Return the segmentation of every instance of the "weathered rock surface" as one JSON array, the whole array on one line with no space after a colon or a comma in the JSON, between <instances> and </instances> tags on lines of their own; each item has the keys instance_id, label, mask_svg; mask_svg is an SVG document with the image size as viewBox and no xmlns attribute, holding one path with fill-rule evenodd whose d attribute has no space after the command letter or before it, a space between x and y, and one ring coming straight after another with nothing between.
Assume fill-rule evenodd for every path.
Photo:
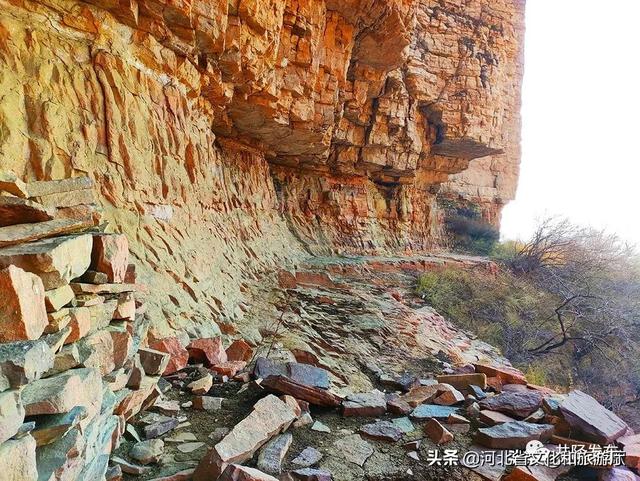
<instances>
[{"instance_id":1,"label":"weathered rock surface","mask_svg":"<svg viewBox=\"0 0 640 481\"><path fill-rule=\"evenodd\" d=\"M228 435L206 454L198 466L194 474L194 481L206 481L220 475L229 463L242 462L252 457L255 452L275 435L283 431L290 426L296 418L295 414L288 405L273 395L269 395L256 403L252 412L242 421L236 425Z\"/></svg>"},{"instance_id":2,"label":"weathered rock surface","mask_svg":"<svg viewBox=\"0 0 640 481\"><path fill-rule=\"evenodd\" d=\"M477 443L489 448L496 449L524 449L529 441L535 440L542 441L548 441L553 433L553 426L544 424L534 424L521 421L514 421L516 422L505 423L488 428L480 428L476 440Z\"/></svg>"},{"instance_id":3,"label":"weathered rock surface","mask_svg":"<svg viewBox=\"0 0 640 481\"><path fill-rule=\"evenodd\" d=\"M370 393L361 393L348 396L342 404L344 416L362 416L377 417L381 416L386 412L387 406L387 402L384 393L376 390Z\"/></svg>"},{"instance_id":4,"label":"weathered rock surface","mask_svg":"<svg viewBox=\"0 0 640 481\"><path fill-rule=\"evenodd\" d=\"M0 445L16 434L20 428L24 420L25 412L20 399L20 395L18 391L8 391L4 392L0 392Z\"/></svg>"},{"instance_id":5,"label":"weathered rock surface","mask_svg":"<svg viewBox=\"0 0 640 481\"><path fill-rule=\"evenodd\" d=\"M45 291L41 280L36 276L13 265L10 265L4 269L0 270L0 342L4 342L35 339L40 337L48 323L45 305Z\"/></svg>"},{"instance_id":6,"label":"weathered rock surface","mask_svg":"<svg viewBox=\"0 0 640 481\"><path fill-rule=\"evenodd\" d=\"M485 398L479 402L480 407L487 410L496 411L519 419L523 419L531 414L542 406L542 395L535 391L526 391L520 392L517 391L513 392L504 392L495 396Z\"/></svg>"},{"instance_id":7,"label":"weathered rock surface","mask_svg":"<svg viewBox=\"0 0 640 481\"><path fill-rule=\"evenodd\" d=\"M590 396L580 391L576 390L571 392L567 398L560 405L560 411L570 426L578 431L588 440L604 444L608 444L620 437L627 431L628 427L626 423L613 413L605 408Z\"/></svg>"},{"instance_id":8,"label":"weathered rock surface","mask_svg":"<svg viewBox=\"0 0 640 481\"><path fill-rule=\"evenodd\" d=\"M27 190L9 180L11 193L27 194L62 205L69 202L61 197L73 192L76 210L89 204L88 186L77 180L63 192L41 193L32 181L83 174L93 179L106 214L128 237L140 259L139 273L154 289L151 311L160 314L164 307L176 328L189 324L206 325L209 307L231 322L234 304L242 295L239 282L212 282L220 278L247 279L241 268L250 263L280 267L282 259L302 255L300 238L312 252L329 252L334 246L350 252L427 248L434 240L441 221L436 210L439 198L461 199L479 207L483 217L497 224L501 206L514 195L519 159L519 87L522 71L523 2L473 0L463 5L430 1L338 2L329 1L254 3L232 9L224 2L198 2L167 8L135 1L129 3L63 0L63 5L39 3L38 15L49 20L34 23L35 11L13 2L3 7L0 23L9 41L2 45L0 66L5 76L0 95L1 120L3 168L19 174ZM29 40L32 30L42 40L35 50ZM168 323L159 320L158 330L170 335ZM61 75L44 73L54 63ZM168 294L178 302L167 304Z\"/></svg>"},{"instance_id":9,"label":"weathered rock surface","mask_svg":"<svg viewBox=\"0 0 640 481\"><path fill-rule=\"evenodd\" d=\"M19 439L6 441L0 445L0 471L3 481L18 481L35 480L39 479L36 463L36 442L31 436L27 435Z\"/></svg>"},{"instance_id":10,"label":"weathered rock surface","mask_svg":"<svg viewBox=\"0 0 640 481\"><path fill-rule=\"evenodd\" d=\"M14 265L39 276L47 290L56 288L67 284L72 280L82 275L89 268L92 245L92 236L87 234L82 235L51 238L25 244L7 247L0 249L0 266Z\"/></svg>"},{"instance_id":11,"label":"weathered rock surface","mask_svg":"<svg viewBox=\"0 0 640 481\"><path fill-rule=\"evenodd\" d=\"M276 476L280 475L282 472L282 464L288 452L293 440L293 435L290 433L285 433L276 437L267 443L259 453L257 465L258 469L268 474Z\"/></svg>"},{"instance_id":12,"label":"weathered rock surface","mask_svg":"<svg viewBox=\"0 0 640 481\"><path fill-rule=\"evenodd\" d=\"M54 355L46 341L42 340L35 341L21 341L10 343L0 344L0 390L20 387L40 378L45 373L54 366Z\"/></svg>"}]
</instances>

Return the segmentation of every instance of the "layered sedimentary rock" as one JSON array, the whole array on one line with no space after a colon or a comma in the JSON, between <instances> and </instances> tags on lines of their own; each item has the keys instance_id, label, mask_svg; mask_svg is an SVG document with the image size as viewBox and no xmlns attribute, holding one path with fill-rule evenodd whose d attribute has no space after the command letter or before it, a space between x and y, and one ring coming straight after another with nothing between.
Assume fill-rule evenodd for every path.
<instances>
[{"instance_id":1,"label":"layered sedimentary rock","mask_svg":"<svg viewBox=\"0 0 640 481\"><path fill-rule=\"evenodd\" d=\"M165 2L161 0L15 0L0 0L0 164L25 181L59 179L87 174L96 182L106 220L127 236L140 279L153 287L148 311L158 333L187 329L193 337L218 331L232 332L243 315L242 302L250 293L250 286L266 269L295 261L308 253L421 251L437 243L441 222L439 199L472 203L491 222L497 223L500 207L514 195L519 154L519 95L524 1L366 0L202 0ZM70 200L56 193L45 196L61 205Z\"/></svg>"}]
</instances>

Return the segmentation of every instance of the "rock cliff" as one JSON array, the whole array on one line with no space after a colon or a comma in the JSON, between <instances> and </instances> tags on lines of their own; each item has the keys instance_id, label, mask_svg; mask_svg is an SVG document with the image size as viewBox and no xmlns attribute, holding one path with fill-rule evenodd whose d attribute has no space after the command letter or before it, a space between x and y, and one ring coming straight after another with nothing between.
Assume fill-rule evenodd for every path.
<instances>
[{"instance_id":1,"label":"rock cliff","mask_svg":"<svg viewBox=\"0 0 640 481\"><path fill-rule=\"evenodd\" d=\"M148 312L157 334L186 329L193 336L236 332L254 281L276 266L291 264L311 254L419 252L437 245L442 218L438 205L441 200L474 204L488 221L498 224L500 207L514 196L519 163L519 104L521 80L524 0L89 0L0 0L0 163L3 171L13 171L26 181L60 179L88 174L96 183L105 220L128 237L140 280L153 287Z\"/></svg>"}]
</instances>

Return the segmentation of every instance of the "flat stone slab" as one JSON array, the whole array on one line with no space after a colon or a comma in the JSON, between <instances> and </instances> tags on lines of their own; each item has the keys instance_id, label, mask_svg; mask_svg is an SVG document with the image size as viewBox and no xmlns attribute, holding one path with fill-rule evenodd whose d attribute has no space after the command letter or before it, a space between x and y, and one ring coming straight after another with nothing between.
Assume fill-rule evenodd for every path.
<instances>
[{"instance_id":1,"label":"flat stone slab","mask_svg":"<svg viewBox=\"0 0 640 481\"><path fill-rule=\"evenodd\" d=\"M306 468L305 468L292 471L291 474L295 480L306 481L332 481L332 474L328 471L320 469Z\"/></svg>"},{"instance_id":2,"label":"flat stone slab","mask_svg":"<svg viewBox=\"0 0 640 481\"><path fill-rule=\"evenodd\" d=\"M271 376L263 380L262 386L278 393L287 394L315 405L327 407L338 407L342 402L342 398L330 392L323 389L298 383L287 377L278 375L279 376Z\"/></svg>"},{"instance_id":3,"label":"flat stone slab","mask_svg":"<svg viewBox=\"0 0 640 481\"><path fill-rule=\"evenodd\" d=\"M45 290L41 279L37 276L14 265L10 265L0 271L0 342L6 342L38 339L44 331L48 323L45 305Z\"/></svg>"},{"instance_id":4,"label":"flat stone slab","mask_svg":"<svg viewBox=\"0 0 640 481\"><path fill-rule=\"evenodd\" d=\"M458 408L451 406L444 406L429 404L422 404L415 408L410 415L411 418L417 420L425 420L429 418L433 418L439 420L444 420L448 419L449 415L458 413Z\"/></svg>"},{"instance_id":5,"label":"flat stone slab","mask_svg":"<svg viewBox=\"0 0 640 481\"><path fill-rule=\"evenodd\" d=\"M266 379L273 376L282 376L288 378L297 384L326 390L330 387L329 376L328 372L324 369L308 364L303 363L291 362L285 364L276 362L260 356L256 361L253 373L254 377L259 378Z\"/></svg>"},{"instance_id":6,"label":"flat stone slab","mask_svg":"<svg viewBox=\"0 0 640 481\"><path fill-rule=\"evenodd\" d=\"M378 417L383 415L386 411L387 407L387 401L384 393L380 391L376 390L369 393L362 393L350 395L346 398L342 405L343 409L343 416L349 416Z\"/></svg>"},{"instance_id":7,"label":"flat stone slab","mask_svg":"<svg viewBox=\"0 0 640 481\"><path fill-rule=\"evenodd\" d=\"M267 443L259 453L257 465L258 469L268 474L276 476L282 474L282 464L288 452L293 440L293 435L290 433L285 433L278 436Z\"/></svg>"},{"instance_id":8,"label":"flat stone slab","mask_svg":"<svg viewBox=\"0 0 640 481\"><path fill-rule=\"evenodd\" d=\"M31 200L8 196L0 196L0 227L10 226L19 224L40 222L54 219L56 208L49 208Z\"/></svg>"},{"instance_id":9,"label":"flat stone slab","mask_svg":"<svg viewBox=\"0 0 640 481\"><path fill-rule=\"evenodd\" d=\"M211 449L198 465L194 474L194 481L207 481L214 479L222 473L227 465L233 463L241 463L251 458L257 450L277 434L287 429L296 419L296 415L290 406L273 395L261 399L255 404L252 412L232 429L233 430Z\"/></svg>"},{"instance_id":10,"label":"flat stone slab","mask_svg":"<svg viewBox=\"0 0 640 481\"><path fill-rule=\"evenodd\" d=\"M526 376L520 371L512 367L504 366L493 366L478 363L474 365L477 372L486 374L487 377L496 377L500 379L503 384L521 384L526 385L527 383Z\"/></svg>"},{"instance_id":11,"label":"flat stone slab","mask_svg":"<svg viewBox=\"0 0 640 481\"><path fill-rule=\"evenodd\" d=\"M31 434L35 439L38 447L50 444L60 439L83 420L87 417L87 409L83 406L76 406L67 413L37 416L30 418L35 422L35 426Z\"/></svg>"},{"instance_id":12,"label":"flat stone slab","mask_svg":"<svg viewBox=\"0 0 640 481\"><path fill-rule=\"evenodd\" d=\"M584 435L587 440L596 442L602 444L610 444L627 432L628 427L625 422L612 412L608 410L593 398L579 390L576 390L571 392L567 398L560 405L560 410L563 416L572 428L577 430Z\"/></svg>"},{"instance_id":13,"label":"flat stone slab","mask_svg":"<svg viewBox=\"0 0 640 481\"><path fill-rule=\"evenodd\" d=\"M12 439L0 444L0 471L3 481L18 481L35 480L39 479L36 458L36 442L32 437L27 435L19 439Z\"/></svg>"},{"instance_id":14,"label":"flat stone slab","mask_svg":"<svg viewBox=\"0 0 640 481\"><path fill-rule=\"evenodd\" d=\"M394 423L387 421L378 421L378 422L362 426L359 431L361 435L371 439L390 442L396 442L400 440L404 434L403 430L397 427Z\"/></svg>"},{"instance_id":15,"label":"flat stone slab","mask_svg":"<svg viewBox=\"0 0 640 481\"><path fill-rule=\"evenodd\" d=\"M218 481L278 481L278 479L257 469L243 466L236 464L232 464L227 467Z\"/></svg>"},{"instance_id":16,"label":"flat stone slab","mask_svg":"<svg viewBox=\"0 0 640 481\"><path fill-rule=\"evenodd\" d=\"M481 409L495 411L517 418L522 419L528 416L537 410L542 406L542 396L539 392L533 391L513 391L511 392L504 392L495 396L485 398L479 402Z\"/></svg>"},{"instance_id":17,"label":"flat stone slab","mask_svg":"<svg viewBox=\"0 0 640 481\"><path fill-rule=\"evenodd\" d=\"M87 176L77 176L58 180L36 181L27 183L26 190L28 193L28 197L35 197L48 195L52 194L69 192L81 190L92 189L93 187L93 182L91 178Z\"/></svg>"},{"instance_id":18,"label":"flat stone slab","mask_svg":"<svg viewBox=\"0 0 640 481\"><path fill-rule=\"evenodd\" d=\"M495 411L485 410L481 410L479 414L479 420L483 423L487 425L492 426L509 422L513 422L517 420L506 415Z\"/></svg>"},{"instance_id":19,"label":"flat stone slab","mask_svg":"<svg viewBox=\"0 0 640 481\"><path fill-rule=\"evenodd\" d=\"M444 383L449 384L460 390L466 390L473 385L477 386L483 389L487 389L487 376L483 373L473 373L471 374L461 374L437 376L436 379L439 383Z\"/></svg>"},{"instance_id":20,"label":"flat stone slab","mask_svg":"<svg viewBox=\"0 0 640 481\"><path fill-rule=\"evenodd\" d=\"M15 435L20 429L24 420L25 412L21 403L19 391L7 391L3 392L0 392L0 445Z\"/></svg>"},{"instance_id":21,"label":"flat stone slab","mask_svg":"<svg viewBox=\"0 0 640 481\"><path fill-rule=\"evenodd\" d=\"M11 225L11 226L0 227L0 247L4 247L33 241L47 238L81 231L94 226L94 221L90 218L82 219L57 219L41 222Z\"/></svg>"},{"instance_id":22,"label":"flat stone slab","mask_svg":"<svg viewBox=\"0 0 640 481\"><path fill-rule=\"evenodd\" d=\"M22 341L0 344L0 390L12 388L18 388L39 379L52 368L54 367L54 355L50 347L44 339L40 339L35 341Z\"/></svg>"},{"instance_id":23,"label":"flat stone slab","mask_svg":"<svg viewBox=\"0 0 640 481\"><path fill-rule=\"evenodd\" d=\"M99 411L102 400L103 391L102 380L98 371L91 369L74 369L52 377L31 382L22 389L22 400L27 416L42 414L58 414L67 413L77 406L83 406L87 408L90 418Z\"/></svg>"},{"instance_id":24,"label":"flat stone slab","mask_svg":"<svg viewBox=\"0 0 640 481\"><path fill-rule=\"evenodd\" d=\"M369 457L373 456L374 450L370 443L365 440L358 434L352 434L338 440L334 444L334 448L332 454L343 458L347 461L362 467Z\"/></svg>"},{"instance_id":25,"label":"flat stone slab","mask_svg":"<svg viewBox=\"0 0 640 481\"><path fill-rule=\"evenodd\" d=\"M290 462L293 464L302 467L310 467L319 462L323 458L323 454L318 450L312 447L307 447L297 456Z\"/></svg>"},{"instance_id":26,"label":"flat stone slab","mask_svg":"<svg viewBox=\"0 0 640 481\"><path fill-rule=\"evenodd\" d=\"M524 449L531 440L548 441L553 434L554 426L546 424L534 424L521 421L515 421L498 425L488 428L482 428L478 430L478 434L475 441L479 444L486 447L494 449Z\"/></svg>"},{"instance_id":27,"label":"flat stone slab","mask_svg":"<svg viewBox=\"0 0 640 481\"><path fill-rule=\"evenodd\" d=\"M73 279L81 276L88 268L91 260L92 238L91 234L81 234L83 235L57 237L8 247L0 248L0 266L5 266L13 264L40 277L46 289L54 289L69 283Z\"/></svg>"}]
</instances>

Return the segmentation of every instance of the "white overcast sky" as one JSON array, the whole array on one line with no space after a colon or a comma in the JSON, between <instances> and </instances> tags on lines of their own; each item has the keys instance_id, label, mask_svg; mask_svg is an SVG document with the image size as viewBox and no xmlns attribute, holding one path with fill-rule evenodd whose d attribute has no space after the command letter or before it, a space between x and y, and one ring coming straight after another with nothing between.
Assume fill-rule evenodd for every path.
<instances>
[{"instance_id":1,"label":"white overcast sky","mask_svg":"<svg viewBox=\"0 0 640 481\"><path fill-rule=\"evenodd\" d=\"M526 19L525 70L522 115L523 122L522 139L523 154L517 198L503 212L502 233L505 238L527 237L537 219L548 213L563 215L576 222L610 230L629 240L640 243L640 0L528 0Z\"/></svg>"}]
</instances>

